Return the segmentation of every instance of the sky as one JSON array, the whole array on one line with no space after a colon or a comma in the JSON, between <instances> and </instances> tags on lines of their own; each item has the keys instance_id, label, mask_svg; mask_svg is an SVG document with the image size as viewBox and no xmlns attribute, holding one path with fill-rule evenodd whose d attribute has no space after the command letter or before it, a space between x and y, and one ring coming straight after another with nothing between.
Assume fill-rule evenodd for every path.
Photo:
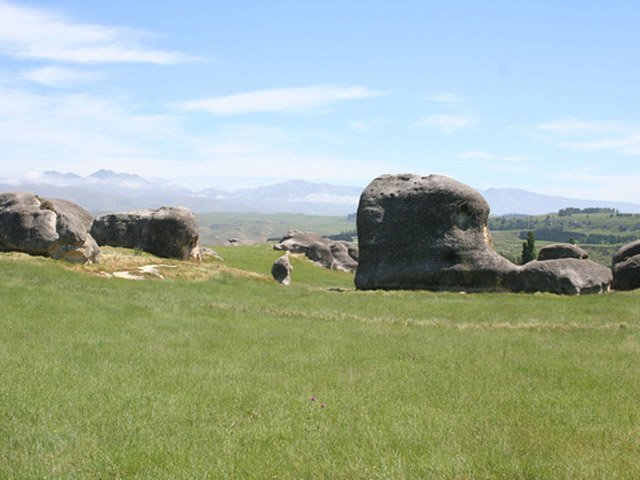
<instances>
[{"instance_id":1,"label":"sky","mask_svg":"<svg viewBox=\"0 0 640 480\"><path fill-rule=\"evenodd\" d=\"M640 2L535 1L385 1L351 0L239 1L85 0L0 2L0 177L18 177L48 170L87 175L100 168L168 179L195 188L257 186L290 179L363 186L382 173L445 174L479 189L511 186L547 194L640 203Z\"/></svg>"}]
</instances>

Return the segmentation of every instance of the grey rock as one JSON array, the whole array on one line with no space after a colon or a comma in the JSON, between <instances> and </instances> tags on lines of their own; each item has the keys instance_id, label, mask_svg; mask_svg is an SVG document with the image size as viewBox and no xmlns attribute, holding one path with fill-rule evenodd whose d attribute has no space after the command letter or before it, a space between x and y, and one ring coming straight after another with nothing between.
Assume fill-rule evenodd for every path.
<instances>
[{"instance_id":1,"label":"grey rock","mask_svg":"<svg viewBox=\"0 0 640 480\"><path fill-rule=\"evenodd\" d=\"M325 268L329 269L333 268L334 259L332 253L331 248L328 243L315 242L310 245L306 254L309 259L319 264Z\"/></svg>"},{"instance_id":2,"label":"grey rock","mask_svg":"<svg viewBox=\"0 0 640 480\"><path fill-rule=\"evenodd\" d=\"M588 259L588 253L584 250L574 245L566 243L559 243L546 246L540 249L537 260L541 261L548 260L568 258L583 259Z\"/></svg>"},{"instance_id":3,"label":"grey rock","mask_svg":"<svg viewBox=\"0 0 640 480\"><path fill-rule=\"evenodd\" d=\"M613 288L616 290L632 290L640 288L640 254L638 254L624 259L613 266L613 277L614 275Z\"/></svg>"},{"instance_id":4,"label":"grey rock","mask_svg":"<svg viewBox=\"0 0 640 480\"><path fill-rule=\"evenodd\" d=\"M317 234L310 232L303 232L294 228L288 232L280 241L279 243L274 245L274 250L279 250L288 251L292 253L298 253L306 255L311 245L317 243L329 244L329 240Z\"/></svg>"},{"instance_id":5,"label":"grey rock","mask_svg":"<svg viewBox=\"0 0 640 480\"><path fill-rule=\"evenodd\" d=\"M289 285L291 280L290 278L290 274L293 269L288 257L288 252L287 254L277 259L272 266L271 273L274 279L284 285Z\"/></svg>"},{"instance_id":6,"label":"grey rock","mask_svg":"<svg viewBox=\"0 0 640 480\"><path fill-rule=\"evenodd\" d=\"M568 295L576 295L609 292L613 277L612 270L593 261L574 258L561 258L542 261L538 260L529 262L518 271L512 273L507 282L513 291L534 292L547 292Z\"/></svg>"},{"instance_id":7,"label":"grey rock","mask_svg":"<svg viewBox=\"0 0 640 480\"><path fill-rule=\"evenodd\" d=\"M614 274L613 288L617 290L631 290L640 288L640 240L631 243L619 249L613 259L613 276Z\"/></svg>"},{"instance_id":8,"label":"grey rock","mask_svg":"<svg viewBox=\"0 0 640 480\"><path fill-rule=\"evenodd\" d=\"M640 240L633 242L622 247L617 251L613 258L612 264L614 265L623 261L629 258L640 254Z\"/></svg>"},{"instance_id":9,"label":"grey rock","mask_svg":"<svg viewBox=\"0 0 640 480\"><path fill-rule=\"evenodd\" d=\"M609 290L612 279L611 270L584 258L583 252L563 247L552 248L542 256L576 255L580 258L560 258L529 262L524 268L517 266L495 253L487 223L489 205L478 192L467 186L450 178L437 175L423 176L404 174L379 176L366 188L361 197L357 215L360 255L355 281L357 289L417 289L472 292L497 291L551 292L561 294L601 293Z\"/></svg>"},{"instance_id":10,"label":"grey rock","mask_svg":"<svg viewBox=\"0 0 640 480\"><path fill-rule=\"evenodd\" d=\"M491 238L487 225L489 206L477 191L448 177L437 175L423 176L405 174L401 175L384 175L373 180L361 195L357 218L359 263L355 279L356 289L415 289L464 291L495 291L508 289L504 284L507 275L519 268L493 251Z\"/></svg>"},{"instance_id":11,"label":"grey rock","mask_svg":"<svg viewBox=\"0 0 640 480\"><path fill-rule=\"evenodd\" d=\"M93 222L91 233L99 245L107 245L116 247L137 248L161 257L200 261L201 257L198 241L199 237L199 231L195 217L191 211L184 207L163 207L159 209L136 210L129 212L107 214L98 216Z\"/></svg>"},{"instance_id":12,"label":"grey rock","mask_svg":"<svg viewBox=\"0 0 640 480\"><path fill-rule=\"evenodd\" d=\"M92 217L88 212L78 205L62 199L44 199L27 192L8 192L0 195L0 251L18 251L81 263L96 263L99 258L99 247L89 233Z\"/></svg>"},{"instance_id":13,"label":"grey rock","mask_svg":"<svg viewBox=\"0 0 640 480\"><path fill-rule=\"evenodd\" d=\"M358 246L346 241L334 241L311 232L304 232L295 229L290 231L279 242L272 247L276 250L289 251L289 252L303 254L313 261L327 269L336 269L348 272L355 273L357 267L359 252Z\"/></svg>"},{"instance_id":14,"label":"grey rock","mask_svg":"<svg viewBox=\"0 0 640 480\"><path fill-rule=\"evenodd\" d=\"M353 273L356 272L358 264L358 248L349 242L343 241L338 241L330 243L330 250L334 260L334 268Z\"/></svg>"}]
</instances>

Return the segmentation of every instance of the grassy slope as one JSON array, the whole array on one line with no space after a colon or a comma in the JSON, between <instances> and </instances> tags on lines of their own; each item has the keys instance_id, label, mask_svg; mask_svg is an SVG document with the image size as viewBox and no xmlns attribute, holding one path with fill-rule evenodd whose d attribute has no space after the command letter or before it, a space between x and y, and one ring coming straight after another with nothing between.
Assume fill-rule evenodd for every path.
<instances>
[{"instance_id":1,"label":"grassy slope","mask_svg":"<svg viewBox=\"0 0 640 480\"><path fill-rule=\"evenodd\" d=\"M640 474L640 368L640 323L637 292L569 298L550 295L490 294L476 295L418 292L354 292L349 274L324 270L294 258L293 286L285 288L260 276L249 277L219 267L205 280L168 279L139 282L95 277L50 260L0 254L0 478L332 478L556 478L638 478ZM265 274L277 253L259 246L219 248L226 265Z\"/></svg>"}]
</instances>

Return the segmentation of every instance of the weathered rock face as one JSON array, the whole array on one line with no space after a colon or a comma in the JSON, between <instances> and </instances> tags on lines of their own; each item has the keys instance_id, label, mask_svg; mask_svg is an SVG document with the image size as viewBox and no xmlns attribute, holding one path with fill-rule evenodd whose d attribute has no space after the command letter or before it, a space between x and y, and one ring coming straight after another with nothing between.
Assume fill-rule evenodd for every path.
<instances>
[{"instance_id":1,"label":"weathered rock face","mask_svg":"<svg viewBox=\"0 0 640 480\"><path fill-rule=\"evenodd\" d=\"M612 264L614 265L623 261L636 255L640 255L640 240L638 240L622 247L618 251L613 257Z\"/></svg>"},{"instance_id":2,"label":"weathered rock face","mask_svg":"<svg viewBox=\"0 0 640 480\"><path fill-rule=\"evenodd\" d=\"M568 295L574 295L609 292L613 278L612 270L593 261L574 258L558 258L558 259L530 261L520 269L512 273L506 282L513 291L534 292L547 292Z\"/></svg>"},{"instance_id":3,"label":"weathered rock face","mask_svg":"<svg viewBox=\"0 0 640 480\"><path fill-rule=\"evenodd\" d=\"M288 232L273 248L279 250L288 251L292 253L297 253L306 254L313 243L329 244L329 240L321 236L311 232L303 232L294 228Z\"/></svg>"},{"instance_id":4,"label":"weathered rock face","mask_svg":"<svg viewBox=\"0 0 640 480\"><path fill-rule=\"evenodd\" d=\"M610 269L585 259L586 252L562 246L556 246L541 254L544 260L530 262L523 267L517 266L495 253L487 226L489 206L477 191L448 177L433 175L427 177L405 174L401 175L384 175L374 180L363 192L359 204L357 222L360 251L360 259L355 280L357 289L412 289L466 291L539 291L563 294L600 293L609 290L612 278Z\"/></svg>"},{"instance_id":5,"label":"weathered rock face","mask_svg":"<svg viewBox=\"0 0 640 480\"><path fill-rule=\"evenodd\" d=\"M640 241L636 241L621 248L616 254L613 259L613 273L614 279L613 284L613 288L617 290L631 290L640 288Z\"/></svg>"},{"instance_id":6,"label":"weathered rock face","mask_svg":"<svg viewBox=\"0 0 640 480\"><path fill-rule=\"evenodd\" d=\"M277 259L272 266L271 273L274 279L284 285L289 285L291 280L290 278L290 274L293 268L290 262L287 254Z\"/></svg>"},{"instance_id":7,"label":"weathered rock face","mask_svg":"<svg viewBox=\"0 0 640 480\"><path fill-rule=\"evenodd\" d=\"M477 191L448 177L433 175L427 177L405 174L401 175L384 175L375 179L364 191L360 199L357 217L357 225L360 253L355 283L358 289L407 289L493 291L506 289L504 282L507 275L518 268L494 251L487 225L489 206Z\"/></svg>"},{"instance_id":8,"label":"weathered rock face","mask_svg":"<svg viewBox=\"0 0 640 480\"><path fill-rule=\"evenodd\" d=\"M537 260L539 261L559 259L569 258L582 259L588 259L588 253L584 250L574 245L570 244L561 243L559 244L554 244L546 246L540 249Z\"/></svg>"},{"instance_id":9,"label":"weathered rock face","mask_svg":"<svg viewBox=\"0 0 640 480\"><path fill-rule=\"evenodd\" d=\"M274 245L274 249L304 254L311 260L328 269L336 269L345 271L355 273L358 263L359 250L357 246L349 242L343 241L334 241L310 232L303 232L295 229L290 231L283 237L279 243Z\"/></svg>"},{"instance_id":10,"label":"weathered rock face","mask_svg":"<svg viewBox=\"0 0 640 480\"><path fill-rule=\"evenodd\" d=\"M328 243L314 242L309 247L306 253L307 257L311 260L315 262L328 269L332 269L333 267L334 260L331 248Z\"/></svg>"},{"instance_id":11,"label":"weathered rock face","mask_svg":"<svg viewBox=\"0 0 640 480\"><path fill-rule=\"evenodd\" d=\"M195 217L191 211L184 207L163 207L156 210L137 210L129 212L100 215L93 222L91 233L99 245L105 245L129 248L137 248L161 257L185 260L201 261L201 256L198 242L199 232Z\"/></svg>"},{"instance_id":12,"label":"weathered rock face","mask_svg":"<svg viewBox=\"0 0 640 480\"><path fill-rule=\"evenodd\" d=\"M88 212L75 203L60 199L43 199L26 192L8 192L0 195L0 251L18 251L81 263L96 263L99 257L99 247L89 233L92 217Z\"/></svg>"},{"instance_id":13,"label":"weathered rock face","mask_svg":"<svg viewBox=\"0 0 640 480\"><path fill-rule=\"evenodd\" d=\"M357 246L349 242L343 241L335 241L330 244L330 248L334 261L334 267L336 268L355 273L358 265L358 256L359 252Z\"/></svg>"}]
</instances>

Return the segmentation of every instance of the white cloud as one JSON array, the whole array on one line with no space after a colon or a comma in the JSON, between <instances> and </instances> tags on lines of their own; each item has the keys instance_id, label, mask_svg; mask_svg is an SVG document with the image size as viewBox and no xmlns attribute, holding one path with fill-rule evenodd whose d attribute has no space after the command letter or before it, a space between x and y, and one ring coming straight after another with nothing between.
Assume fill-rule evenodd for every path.
<instances>
[{"instance_id":1,"label":"white cloud","mask_svg":"<svg viewBox=\"0 0 640 480\"><path fill-rule=\"evenodd\" d=\"M97 74L91 72L63 67L50 66L23 71L21 77L33 82L52 87L61 87L91 82L99 78Z\"/></svg>"},{"instance_id":2,"label":"white cloud","mask_svg":"<svg viewBox=\"0 0 640 480\"><path fill-rule=\"evenodd\" d=\"M174 120L166 116L142 114L122 103L81 94L49 95L34 94L20 90L0 87L0 143L2 151L3 172L10 174L19 174L26 170L45 170L53 168L81 173L107 165L113 168L137 173L136 168L158 157L164 145L164 139L175 133L178 128Z\"/></svg>"},{"instance_id":3,"label":"white cloud","mask_svg":"<svg viewBox=\"0 0 640 480\"><path fill-rule=\"evenodd\" d=\"M252 125L228 126L207 131L206 136L188 132L188 120L178 115L150 115L127 104L126 99L101 98L89 95L69 94L35 94L20 89L0 87L0 135L2 176L21 176L26 170L41 171L52 169L86 175L102 167L145 176L158 176L168 178L209 176L235 178L253 177L285 179L309 178L346 181L365 180L390 171L405 170L409 167L392 163L374 162L309 152L300 138L299 132L266 126Z\"/></svg>"},{"instance_id":4,"label":"white cloud","mask_svg":"<svg viewBox=\"0 0 640 480\"><path fill-rule=\"evenodd\" d=\"M362 87L313 86L311 87L269 89L185 102L179 105L183 109L204 111L219 115L229 115L252 112L303 112L314 108L326 106L340 101L369 98L383 95L383 93Z\"/></svg>"},{"instance_id":5,"label":"white cloud","mask_svg":"<svg viewBox=\"0 0 640 480\"><path fill-rule=\"evenodd\" d=\"M150 49L139 44L140 40L149 34L140 31L124 27L77 23L68 18L48 10L26 7L0 1L0 54L29 59L44 59L64 62L85 63L136 62L163 64L174 64L194 59L181 53Z\"/></svg>"},{"instance_id":6,"label":"white cloud","mask_svg":"<svg viewBox=\"0 0 640 480\"><path fill-rule=\"evenodd\" d=\"M471 127L479 123L481 118L474 114L440 114L438 115L432 115L420 121L414 123L413 125L419 127L427 127L439 129L441 132L449 134L459 130Z\"/></svg>"},{"instance_id":7,"label":"white cloud","mask_svg":"<svg viewBox=\"0 0 640 480\"><path fill-rule=\"evenodd\" d=\"M541 132L550 136L560 147L573 150L586 151L610 150L623 155L640 155L640 125L637 123L616 121L596 122L583 121L573 119L541 124L533 127L533 132L538 134Z\"/></svg>"},{"instance_id":8,"label":"white cloud","mask_svg":"<svg viewBox=\"0 0 640 480\"><path fill-rule=\"evenodd\" d=\"M485 152L479 151L469 151L461 154L459 158L474 159L478 159L497 160L509 162L517 162L525 160L528 160L528 157L518 156L501 156Z\"/></svg>"},{"instance_id":9,"label":"white cloud","mask_svg":"<svg viewBox=\"0 0 640 480\"><path fill-rule=\"evenodd\" d=\"M445 104L452 104L464 102L465 98L459 95L451 93L442 93L444 94L433 95L435 96L426 97L425 100L438 103Z\"/></svg>"}]
</instances>

